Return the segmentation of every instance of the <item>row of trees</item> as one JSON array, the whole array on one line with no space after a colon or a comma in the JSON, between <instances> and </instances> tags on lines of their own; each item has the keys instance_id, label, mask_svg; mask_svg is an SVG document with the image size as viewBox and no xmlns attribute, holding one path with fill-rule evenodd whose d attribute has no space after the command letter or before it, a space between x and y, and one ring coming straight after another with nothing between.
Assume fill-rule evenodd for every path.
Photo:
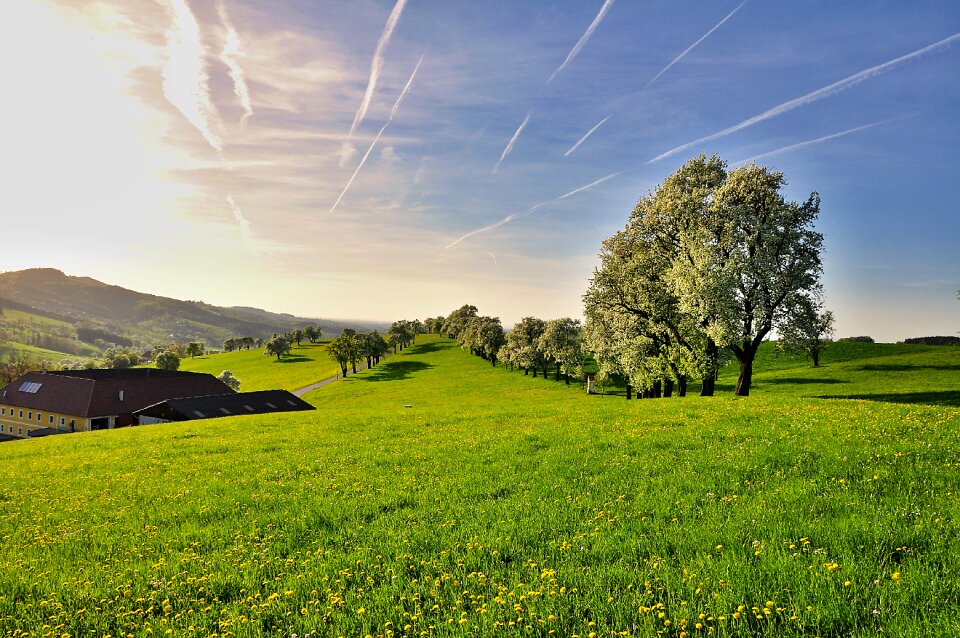
<instances>
[{"instance_id":1,"label":"row of trees","mask_svg":"<svg viewBox=\"0 0 960 638\"><path fill-rule=\"evenodd\" d=\"M376 330L366 333L360 333L348 328L343 330L340 336L332 340L327 349L328 355L339 364L343 377L347 376L348 364L352 369L353 374L357 373L357 364L365 359L368 368L373 367L389 352L391 345Z\"/></svg>"},{"instance_id":2,"label":"row of trees","mask_svg":"<svg viewBox=\"0 0 960 638\"><path fill-rule=\"evenodd\" d=\"M499 361L510 368L522 369L527 376L532 371L535 378L540 370L546 379L550 369L555 370L555 379L560 380L562 374L568 385L571 377L583 379L585 358L580 322L569 317L548 321L532 317L524 317L509 333L505 333L499 318L478 315L476 306L465 305L453 312L440 323L440 333L455 339L463 348L495 365Z\"/></svg>"}]
</instances>

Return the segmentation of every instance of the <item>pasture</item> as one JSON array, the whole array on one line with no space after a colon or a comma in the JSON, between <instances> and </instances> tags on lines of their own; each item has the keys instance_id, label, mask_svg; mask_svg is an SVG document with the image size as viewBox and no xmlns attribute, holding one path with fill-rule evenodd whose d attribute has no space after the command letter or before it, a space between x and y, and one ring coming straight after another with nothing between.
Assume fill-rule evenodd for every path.
<instances>
[{"instance_id":1,"label":"pasture","mask_svg":"<svg viewBox=\"0 0 960 638\"><path fill-rule=\"evenodd\" d=\"M9 635L383 636L487 636L505 633L539 636L915 636L960 634L960 348L865 346L855 355L838 345L819 370L799 359L769 357L757 370L753 396L624 401L619 396L586 396L579 387L507 371L464 353L446 339L428 337L374 368L306 395L317 412L228 418L31 440L0 445L0 634ZM269 382L268 387L295 387L300 381ZM717 389L733 385L728 373Z\"/></svg>"},{"instance_id":2,"label":"pasture","mask_svg":"<svg viewBox=\"0 0 960 638\"><path fill-rule=\"evenodd\" d=\"M340 372L339 366L326 353L327 340L311 344L304 340L299 346L294 342L290 353L279 360L274 356L265 356L262 349L239 350L199 356L194 358L186 357L181 359L179 371L207 373L217 376L224 370L231 370L241 382L240 392L276 389L294 390L336 375Z\"/></svg>"}]
</instances>

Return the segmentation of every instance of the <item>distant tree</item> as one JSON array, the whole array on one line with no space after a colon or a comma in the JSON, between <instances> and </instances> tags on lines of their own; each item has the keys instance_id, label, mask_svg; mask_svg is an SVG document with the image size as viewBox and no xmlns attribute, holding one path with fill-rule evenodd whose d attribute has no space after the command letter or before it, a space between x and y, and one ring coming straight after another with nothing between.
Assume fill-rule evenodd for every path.
<instances>
[{"instance_id":1,"label":"distant tree","mask_svg":"<svg viewBox=\"0 0 960 638\"><path fill-rule=\"evenodd\" d=\"M275 355L279 361L282 357L290 352L291 348L289 340L285 336L277 335L265 342L264 351L265 356Z\"/></svg>"},{"instance_id":2,"label":"distant tree","mask_svg":"<svg viewBox=\"0 0 960 638\"><path fill-rule=\"evenodd\" d=\"M230 352L238 348L238 340L234 338L228 338L223 343L223 352Z\"/></svg>"},{"instance_id":3,"label":"distant tree","mask_svg":"<svg viewBox=\"0 0 960 638\"><path fill-rule=\"evenodd\" d=\"M320 329L314 326L308 326L303 329L303 336L311 343L316 343L322 336Z\"/></svg>"},{"instance_id":4,"label":"distant tree","mask_svg":"<svg viewBox=\"0 0 960 638\"><path fill-rule=\"evenodd\" d=\"M538 341L538 346L547 358L553 361L556 366L556 378L558 381L562 371L564 375L566 384L570 384L570 376L583 362L583 356L581 344L581 325L579 321L569 318L563 318L547 322L543 332Z\"/></svg>"},{"instance_id":5,"label":"distant tree","mask_svg":"<svg viewBox=\"0 0 960 638\"><path fill-rule=\"evenodd\" d=\"M255 343L256 348L260 348L263 347L264 343L265 342L263 338L256 338Z\"/></svg>"},{"instance_id":6,"label":"distant tree","mask_svg":"<svg viewBox=\"0 0 960 638\"><path fill-rule=\"evenodd\" d=\"M457 338L466 327L469 318L477 316L477 306L465 305L460 308L452 312L444 321L441 326L441 333L446 335L451 338Z\"/></svg>"},{"instance_id":7,"label":"distant tree","mask_svg":"<svg viewBox=\"0 0 960 638\"><path fill-rule=\"evenodd\" d=\"M781 351L803 354L812 360L813 367L819 367L820 356L834 332L833 326L834 320L832 312L822 310L820 303L817 299L807 298L798 302L795 310L783 325L779 327L780 339L777 344L777 349Z\"/></svg>"},{"instance_id":8,"label":"distant tree","mask_svg":"<svg viewBox=\"0 0 960 638\"><path fill-rule=\"evenodd\" d=\"M217 378L226 385L235 391L239 391L240 385L240 381L236 378L231 370L224 370L219 374Z\"/></svg>"},{"instance_id":9,"label":"distant tree","mask_svg":"<svg viewBox=\"0 0 960 638\"><path fill-rule=\"evenodd\" d=\"M351 336L346 336L342 335L332 340L326 349L329 357L338 363L341 369L342 376L347 377L348 364L350 360L350 351L352 347L351 340Z\"/></svg>"},{"instance_id":10,"label":"distant tree","mask_svg":"<svg viewBox=\"0 0 960 638\"><path fill-rule=\"evenodd\" d=\"M381 357L389 351L390 346L379 334L376 330L367 333L356 335L359 344L361 356L365 358L369 369L380 362Z\"/></svg>"},{"instance_id":11,"label":"distant tree","mask_svg":"<svg viewBox=\"0 0 960 638\"><path fill-rule=\"evenodd\" d=\"M524 317L506 336L507 344L514 352L514 359L519 368L523 368L526 376L532 368L535 378L539 369L543 369L545 376L549 363L547 359L539 348L539 340L545 328L545 322L535 317Z\"/></svg>"},{"instance_id":12,"label":"distant tree","mask_svg":"<svg viewBox=\"0 0 960 638\"><path fill-rule=\"evenodd\" d=\"M301 341L306 337L303 329L297 328L290 333L290 340L296 342L297 346L301 346Z\"/></svg>"},{"instance_id":13,"label":"distant tree","mask_svg":"<svg viewBox=\"0 0 960 638\"><path fill-rule=\"evenodd\" d=\"M859 343L873 343L876 341L870 336L855 336L851 337L844 337L836 340L838 342Z\"/></svg>"},{"instance_id":14,"label":"distant tree","mask_svg":"<svg viewBox=\"0 0 960 638\"><path fill-rule=\"evenodd\" d=\"M186 348L186 354L192 358L203 355L205 350L205 345L201 342L190 342Z\"/></svg>"},{"instance_id":15,"label":"distant tree","mask_svg":"<svg viewBox=\"0 0 960 638\"><path fill-rule=\"evenodd\" d=\"M158 369L171 370L178 370L180 363L180 357L174 352L166 350L156 355L155 364Z\"/></svg>"}]
</instances>

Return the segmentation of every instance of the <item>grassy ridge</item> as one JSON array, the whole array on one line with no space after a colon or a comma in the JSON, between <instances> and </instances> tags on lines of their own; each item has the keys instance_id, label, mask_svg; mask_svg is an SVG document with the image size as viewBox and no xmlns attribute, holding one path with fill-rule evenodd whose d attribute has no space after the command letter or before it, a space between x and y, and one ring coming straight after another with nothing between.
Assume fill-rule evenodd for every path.
<instances>
[{"instance_id":1,"label":"grassy ridge","mask_svg":"<svg viewBox=\"0 0 960 638\"><path fill-rule=\"evenodd\" d=\"M340 371L337 363L330 359L326 351L327 342L315 343L304 342L299 346L294 344L291 352L280 360L273 356L265 356L262 349L242 350L182 359L179 369L183 371L209 373L215 376L228 369L241 381L240 391L254 391L272 389L284 389L292 391L320 380L335 376Z\"/></svg>"},{"instance_id":2,"label":"grassy ridge","mask_svg":"<svg viewBox=\"0 0 960 638\"><path fill-rule=\"evenodd\" d=\"M348 636L491 635L510 629L536 635L800 636L947 635L960 633L960 506L955 495L960 481L960 409L909 395L919 389L940 396L960 381L960 350L945 349L829 364L824 369L784 368L759 374L756 396L634 401L583 395L574 387L506 372L461 352L446 340L432 339L392 357L376 368L308 395L320 409L314 413L244 417L37 440L0 446L0 631L150 635L301 635ZM815 397L874 394L872 401Z\"/></svg>"}]
</instances>

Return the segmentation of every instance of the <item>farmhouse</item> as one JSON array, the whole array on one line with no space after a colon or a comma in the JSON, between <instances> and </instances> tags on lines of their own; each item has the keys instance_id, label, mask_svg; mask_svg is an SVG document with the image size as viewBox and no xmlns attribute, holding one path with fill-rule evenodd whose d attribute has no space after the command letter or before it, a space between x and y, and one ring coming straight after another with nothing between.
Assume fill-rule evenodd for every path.
<instances>
[{"instance_id":1,"label":"farmhouse","mask_svg":"<svg viewBox=\"0 0 960 638\"><path fill-rule=\"evenodd\" d=\"M167 399L134 412L134 420L141 425L174 421L182 421L235 415L258 414L287 411L315 410L315 408L290 392L283 390L262 391Z\"/></svg>"},{"instance_id":2,"label":"farmhouse","mask_svg":"<svg viewBox=\"0 0 960 638\"><path fill-rule=\"evenodd\" d=\"M133 425L133 412L169 398L233 394L233 390L212 375L155 369L97 369L29 373L0 389L0 434L22 438L59 432L91 431Z\"/></svg>"}]
</instances>

